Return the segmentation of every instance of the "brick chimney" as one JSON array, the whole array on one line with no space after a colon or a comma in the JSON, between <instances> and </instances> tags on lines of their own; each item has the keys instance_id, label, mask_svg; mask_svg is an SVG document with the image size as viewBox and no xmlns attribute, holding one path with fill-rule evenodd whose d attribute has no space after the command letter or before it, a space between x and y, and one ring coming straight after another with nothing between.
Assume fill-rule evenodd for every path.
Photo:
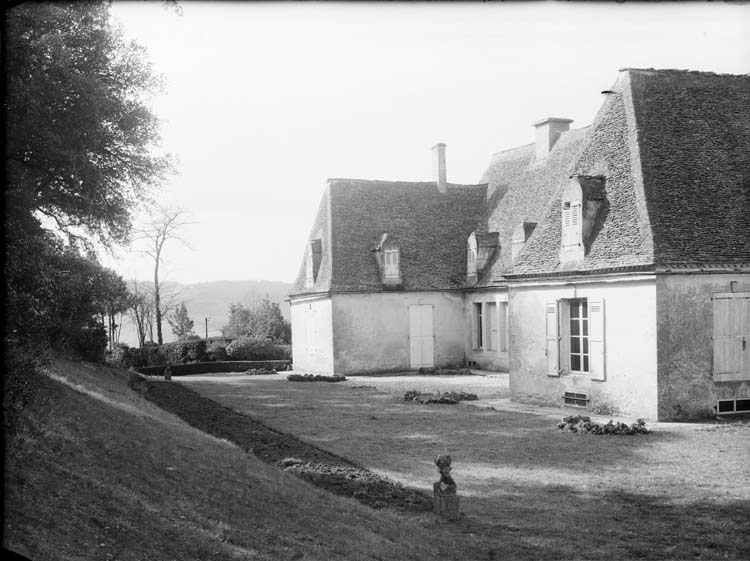
<instances>
[{"instance_id":1,"label":"brick chimney","mask_svg":"<svg viewBox=\"0 0 750 561\"><path fill-rule=\"evenodd\" d=\"M446 144L442 143L439 143L432 147L434 166L434 175L437 186L439 192L445 194L447 191L446 168L445 151Z\"/></svg>"},{"instance_id":2,"label":"brick chimney","mask_svg":"<svg viewBox=\"0 0 750 561\"><path fill-rule=\"evenodd\" d=\"M535 153L537 162L545 159L558 139L561 133L569 130L570 125L573 121L570 119L549 117L533 123L536 130L536 148Z\"/></svg>"}]
</instances>

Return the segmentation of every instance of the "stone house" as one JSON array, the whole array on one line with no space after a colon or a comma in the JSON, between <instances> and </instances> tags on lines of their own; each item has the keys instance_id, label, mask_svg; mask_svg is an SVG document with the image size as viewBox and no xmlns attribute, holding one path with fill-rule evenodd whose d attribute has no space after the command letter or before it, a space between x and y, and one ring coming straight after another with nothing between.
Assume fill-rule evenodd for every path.
<instances>
[{"instance_id":1,"label":"stone house","mask_svg":"<svg viewBox=\"0 0 750 561\"><path fill-rule=\"evenodd\" d=\"M436 177L434 182L416 183L330 179L291 298L294 366L311 371L351 373L465 365L480 369L510 372L512 399L657 419L674 419L750 411L750 77L690 71L622 69L590 127L570 130L570 119L547 118L534 123L535 142L494 154L478 185L456 185L445 182L445 145L435 146Z\"/></svg>"}]
</instances>

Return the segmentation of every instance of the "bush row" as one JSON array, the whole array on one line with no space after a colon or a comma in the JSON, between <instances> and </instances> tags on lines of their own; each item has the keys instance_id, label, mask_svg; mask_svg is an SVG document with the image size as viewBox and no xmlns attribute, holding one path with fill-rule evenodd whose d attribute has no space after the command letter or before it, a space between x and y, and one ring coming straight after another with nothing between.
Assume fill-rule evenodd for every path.
<instances>
[{"instance_id":1,"label":"bush row","mask_svg":"<svg viewBox=\"0 0 750 561\"><path fill-rule=\"evenodd\" d=\"M343 375L337 375L329 376L323 375L301 374L291 374L287 376L287 381L306 382L341 382L346 380L346 377Z\"/></svg>"},{"instance_id":2,"label":"bush row","mask_svg":"<svg viewBox=\"0 0 750 561\"><path fill-rule=\"evenodd\" d=\"M229 361L246 361L291 360L291 351L289 345L278 345L268 341L245 337L241 337L228 344L217 341L211 342L207 347L205 339L179 341L165 344L160 347L156 345L148 345L141 348L133 348L126 345L118 345L110 354L109 361L119 366L137 369L141 368L181 364Z\"/></svg>"},{"instance_id":3,"label":"bush row","mask_svg":"<svg viewBox=\"0 0 750 561\"><path fill-rule=\"evenodd\" d=\"M182 376L196 374L240 372L245 372L249 370L263 370L270 374L272 370L285 370L290 363L288 360L276 360L274 361L236 361L204 362L168 365L172 368L172 376ZM145 367L137 368L137 371L148 376L163 376L167 365L161 365L159 366Z\"/></svg>"}]
</instances>

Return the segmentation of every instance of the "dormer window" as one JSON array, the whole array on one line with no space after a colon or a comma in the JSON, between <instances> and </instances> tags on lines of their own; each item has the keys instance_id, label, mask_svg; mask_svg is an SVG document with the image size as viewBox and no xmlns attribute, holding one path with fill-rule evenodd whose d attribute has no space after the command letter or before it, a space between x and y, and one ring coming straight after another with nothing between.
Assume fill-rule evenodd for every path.
<instances>
[{"instance_id":1,"label":"dormer window","mask_svg":"<svg viewBox=\"0 0 750 561\"><path fill-rule=\"evenodd\" d=\"M384 276L386 280L397 280L400 278L399 269L399 249L388 249L384 251Z\"/></svg>"},{"instance_id":2,"label":"dormer window","mask_svg":"<svg viewBox=\"0 0 750 561\"><path fill-rule=\"evenodd\" d=\"M403 281L401 267L400 251L396 240L389 238L386 232L381 237L380 241L376 247L372 249L374 255L377 263L381 282L384 290L399 290L403 289Z\"/></svg>"},{"instance_id":3,"label":"dormer window","mask_svg":"<svg viewBox=\"0 0 750 561\"><path fill-rule=\"evenodd\" d=\"M470 281L475 281L477 274L477 251L478 251L476 238L476 234L472 232L467 241L467 279Z\"/></svg>"},{"instance_id":4,"label":"dormer window","mask_svg":"<svg viewBox=\"0 0 750 561\"><path fill-rule=\"evenodd\" d=\"M582 206L581 201L564 201L562 212L562 242L563 248L575 247L582 243L582 233L581 229L582 219Z\"/></svg>"},{"instance_id":5,"label":"dormer window","mask_svg":"<svg viewBox=\"0 0 750 561\"><path fill-rule=\"evenodd\" d=\"M310 241L307 254L306 263L306 283L307 287L313 287L317 278L322 258L322 241L319 239L315 239Z\"/></svg>"},{"instance_id":6,"label":"dormer window","mask_svg":"<svg viewBox=\"0 0 750 561\"><path fill-rule=\"evenodd\" d=\"M560 260L561 264L573 266L582 262L593 242L596 231L595 225L599 216L599 211L606 201L605 178L600 176L589 176L577 175L572 177L563 190L561 204L561 235Z\"/></svg>"},{"instance_id":7,"label":"dormer window","mask_svg":"<svg viewBox=\"0 0 750 561\"><path fill-rule=\"evenodd\" d=\"M467 282L470 284L476 283L485 270L499 246L499 232L481 233L472 232L469 236L467 242Z\"/></svg>"}]
</instances>

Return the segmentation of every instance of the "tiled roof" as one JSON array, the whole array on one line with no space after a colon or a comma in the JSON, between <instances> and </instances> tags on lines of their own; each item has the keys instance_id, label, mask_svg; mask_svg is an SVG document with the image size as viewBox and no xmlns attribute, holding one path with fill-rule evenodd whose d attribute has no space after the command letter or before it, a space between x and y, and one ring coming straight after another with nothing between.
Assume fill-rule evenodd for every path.
<instances>
[{"instance_id":1,"label":"tiled roof","mask_svg":"<svg viewBox=\"0 0 750 561\"><path fill-rule=\"evenodd\" d=\"M750 264L750 75L739 76L690 71L622 69L591 126L562 133L545 160L536 162L534 143L495 154L480 181L487 185L451 186L447 194L438 193L435 182L417 183L331 179L313 231L325 236L321 268L314 288L304 288L304 264L293 292L382 290L377 263L371 252L385 232L399 245L405 290L466 288L466 244L469 233L499 232L499 248L474 287L504 283L504 279L581 273L667 270L687 263L692 267ZM604 177L604 199L598 211L584 260L573 265L560 265L562 191L573 175ZM523 222L538 224L519 255L512 259L513 229Z\"/></svg>"},{"instance_id":2,"label":"tiled roof","mask_svg":"<svg viewBox=\"0 0 750 561\"><path fill-rule=\"evenodd\" d=\"M332 267L329 286L317 283L314 290L304 288L304 265L291 294L328 290L335 292L383 290L377 263L372 251L387 232L389 241L399 248L403 290L427 290L460 288L466 279L466 245L468 236L475 228L476 220L486 199L487 185L449 185L445 194L439 192L435 182L395 182L352 179L330 179L328 193L330 200L330 251Z\"/></svg>"},{"instance_id":3,"label":"tiled roof","mask_svg":"<svg viewBox=\"0 0 750 561\"><path fill-rule=\"evenodd\" d=\"M491 195L484 216L480 218L480 229L499 232L500 251L493 264L487 268L476 286L485 286L501 279L504 273L508 271L512 263L511 257L513 229L521 222L541 222L548 211L550 200L571 175L576 156L581 150L588 128L567 131L561 135L544 161L534 162L534 143L494 154L481 180L488 183L488 188Z\"/></svg>"},{"instance_id":4,"label":"tiled roof","mask_svg":"<svg viewBox=\"0 0 750 561\"><path fill-rule=\"evenodd\" d=\"M738 263L750 261L750 75L732 75L673 70L640 70L630 69L632 96L639 141L646 204L651 222L655 259L658 264L686 262L715 262Z\"/></svg>"},{"instance_id":5,"label":"tiled roof","mask_svg":"<svg viewBox=\"0 0 750 561\"><path fill-rule=\"evenodd\" d=\"M608 96L575 163L574 174L606 176L606 200L595 225L593 241L583 261L572 269L583 272L686 262L737 263L750 261L750 81L747 77L683 71L625 70ZM507 276L549 275L566 269L559 262L561 231L561 190L554 197L548 211Z\"/></svg>"}]
</instances>

